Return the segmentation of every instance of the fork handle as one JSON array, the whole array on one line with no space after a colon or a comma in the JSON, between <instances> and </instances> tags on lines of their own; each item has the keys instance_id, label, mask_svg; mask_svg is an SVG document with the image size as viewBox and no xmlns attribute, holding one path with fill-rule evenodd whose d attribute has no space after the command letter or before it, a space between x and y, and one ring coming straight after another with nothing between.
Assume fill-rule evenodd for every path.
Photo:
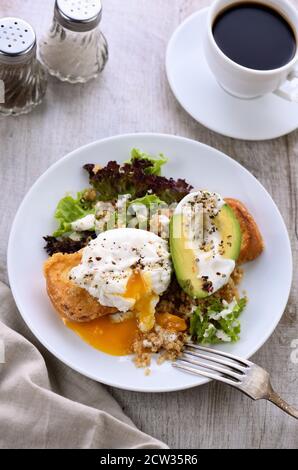
<instances>
[{"instance_id":1,"label":"fork handle","mask_svg":"<svg viewBox=\"0 0 298 470\"><path fill-rule=\"evenodd\" d=\"M266 398L291 416L297 419L298 419L298 409L290 405L284 400L274 391L272 387L270 387L271 389L268 394Z\"/></svg>"}]
</instances>

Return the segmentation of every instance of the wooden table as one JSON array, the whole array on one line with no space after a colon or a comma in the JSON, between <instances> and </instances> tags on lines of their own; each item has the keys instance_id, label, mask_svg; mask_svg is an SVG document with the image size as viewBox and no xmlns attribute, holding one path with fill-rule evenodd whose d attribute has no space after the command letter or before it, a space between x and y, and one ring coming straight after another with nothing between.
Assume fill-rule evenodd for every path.
<instances>
[{"instance_id":1,"label":"wooden table","mask_svg":"<svg viewBox=\"0 0 298 470\"><path fill-rule=\"evenodd\" d=\"M186 136L220 149L242 164L258 178L275 200L284 218L291 237L295 269L293 287L288 307L276 331L253 359L271 372L276 389L290 402L298 404L298 365L291 362L291 342L298 337L297 308L298 293L297 276L298 195L297 188L298 166L298 130L283 138L262 142L245 142L223 137L206 129L186 114L173 97L165 76L165 49L170 36L179 23L190 14L210 3L204 0L105 0L102 28L108 39L110 47L110 60L101 78L84 86L71 86L50 79L46 101L37 110L26 116L0 120L0 194L0 234L0 279L6 281L6 248L11 223L21 200L34 181L53 163L70 151L82 145L100 138L122 133L143 131L162 132ZM236 391L218 384L212 383L192 390L165 394L146 394L110 389L127 413L142 430L165 441L173 448L298 448L298 424L269 403L252 401ZM25 18L35 27L39 36L49 23L54 2L22 0L1 0L0 16L17 15Z\"/></svg>"}]
</instances>

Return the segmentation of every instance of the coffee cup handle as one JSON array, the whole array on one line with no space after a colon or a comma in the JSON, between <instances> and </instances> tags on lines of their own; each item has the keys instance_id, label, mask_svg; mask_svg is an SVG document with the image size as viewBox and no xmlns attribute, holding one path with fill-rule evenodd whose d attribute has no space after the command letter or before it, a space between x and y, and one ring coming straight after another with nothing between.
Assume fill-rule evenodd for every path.
<instances>
[{"instance_id":1,"label":"coffee cup handle","mask_svg":"<svg viewBox=\"0 0 298 470\"><path fill-rule=\"evenodd\" d=\"M294 68L289 74L286 79L279 88L274 91L275 94L289 101L295 102L298 103L298 67Z\"/></svg>"}]
</instances>

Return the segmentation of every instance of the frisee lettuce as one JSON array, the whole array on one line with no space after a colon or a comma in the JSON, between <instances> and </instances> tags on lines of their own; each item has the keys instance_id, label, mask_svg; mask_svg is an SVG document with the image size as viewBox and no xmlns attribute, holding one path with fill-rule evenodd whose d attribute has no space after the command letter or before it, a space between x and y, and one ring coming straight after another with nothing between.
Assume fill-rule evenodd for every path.
<instances>
[{"instance_id":1,"label":"frisee lettuce","mask_svg":"<svg viewBox=\"0 0 298 470\"><path fill-rule=\"evenodd\" d=\"M234 299L230 304L217 298L211 299L209 305L203 310L199 307L194 311L190 320L190 333L199 344L217 344L225 342L235 342L239 340L240 328L239 316L245 307L248 300L244 297L238 300Z\"/></svg>"}]
</instances>

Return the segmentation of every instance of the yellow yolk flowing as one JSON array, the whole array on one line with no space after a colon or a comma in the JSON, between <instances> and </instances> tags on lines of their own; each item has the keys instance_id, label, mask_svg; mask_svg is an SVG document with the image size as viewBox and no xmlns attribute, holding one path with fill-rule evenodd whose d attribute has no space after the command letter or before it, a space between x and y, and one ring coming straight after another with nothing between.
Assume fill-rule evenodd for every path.
<instances>
[{"instance_id":1,"label":"yellow yolk flowing","mask_svg":"<svg viewBox=\"0 0 298 470\"><path fill-rule=\"evenodd\" d=\"M154 326L155 320L155 305L154 300L158 300L158 296L152 293L150 284L140 272L135 271L130 277L127 283L126 291L123 297L136 300L133 310L137 314L132 317L117 323L111 320L110 315L87 322L74 322L69 320L65 320L66 326L78 334L82 339L95 348L112 355L118 356L130 354L132 351L132 345L136 337L139 330L148 331Z\"/></svg>"},{"instance_id":2,"label":"yellow yolk flowing","mask_svg":"<svg viewBox=\"0 0 298 470\"><path fill-rule=\"evenodd\" d=\"M135 271L130 277L127 283L125 295L124 293L123 298L130 298L135 300L135 303L133 309L136 313L140 330L144 332L149 331L153 328L155 321L155 305L158 300L158 295L154 294L152 291L150 283L140 271Z\"/></svg>"},{"instance_id":3,"label":"yellow yolk flowing","mask_svg":"<svg viewBox=\"0 0 298 470\"><path fill-rule=\"evenodd\" d=\"M176 315L175 315L168 313L158 313L156 316L156 323L163 328L170 331L177 332L182 332L186 330L187 329L187 325L185 319L182 318Z\"/></svg>"},{"instance_id":4,"label":"yellow yolk flowing","mask_svg":"<svg viewBox=\"0 0 298 470\"><path fill-rule=\"evenodd\" d=\"M112 322L109 316L104 317L87 322L75 322L67 320L65 322L66 326L76 332L82 339L95 348L112 355L119 356L130 354L133 342L137 336L138 330L137 322L135 317L130 318L118 323Z\"/></svg>"}]
</instances>

